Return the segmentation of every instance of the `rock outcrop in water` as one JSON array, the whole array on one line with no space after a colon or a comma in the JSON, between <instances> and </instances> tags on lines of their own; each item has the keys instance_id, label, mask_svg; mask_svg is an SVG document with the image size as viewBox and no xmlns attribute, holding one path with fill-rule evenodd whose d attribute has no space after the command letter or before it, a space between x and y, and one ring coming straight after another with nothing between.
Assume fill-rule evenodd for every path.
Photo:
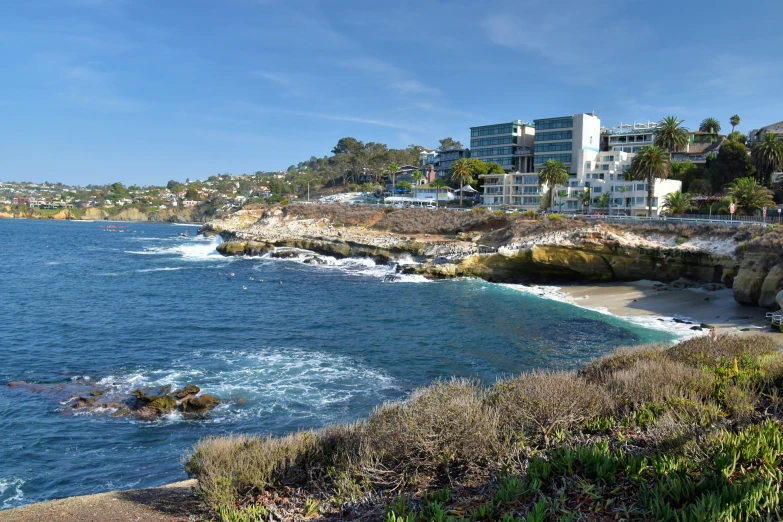
<instances>
[{"instance_id":1,"label":"rock outcrop in water","mask_svg":"<svg viewBox=\"0 0 783 522\"><path fill-rule=\"evenodd\" d=\"M64 411L69 412L89 411L110 414L114 417L130 416L144 420L152 420L177 411L190 416L202 415L220 403L219 399L209 394L200 393L200 388L192 383L180 389L172 391L172 385L148 388L140 388L131 393L122 393L111 387L103 387L86 378L77 378L67 383L57 384L30 384L23 381L8 382L9 387L25 389L48 396L57 401L66 404Z\"/></svg>"},{"instance_id":2,"label":"rock outcrop in water","mask_svg":"<svg viewBox=\"0 0 783 522\"><path fill-rule=\"evenodd\" d=\"M633 281L643 279L670 282L682 277L702 283L722 284L732 288L737 302L754 306L777 307L776 296L783 288L783 264L770 260L775 256L765 251L744 255L738 247L744 244L736 228L704 226L697 229L654 222L635 225L618 225L603 221L567 220L560 222L526 222L518 218L495 217L491 220L477 221L473 229L461 223L448 233L442 233L445 226L433 225L440 233L401 234L387 229L378 229L384 222L405 223L401 218L389 219L390 214L408 211L412 219L432 220L439 212L406 209L374 211L383 214L379 219L366 209L355 210L368 215L364 224L345 216L352 209L339 209L341 222L353 224L340 226L328 218L320 216L310 205L302 218L298 205L284 209L276 208L238 215L229 220L208 222L201 233L219 233L225 241L217 248L222 255L264 255L278 248L301 249L338 258L369 257L380 263L390 263L401 256L409 255L418 262L400 267L398 271L433 278L476 277L495 282L535 283ZM451 212L440 211L445 221L454 220ZM323 209L324 216L336 213L332 207Z\"/></svg>"}]
</instances>

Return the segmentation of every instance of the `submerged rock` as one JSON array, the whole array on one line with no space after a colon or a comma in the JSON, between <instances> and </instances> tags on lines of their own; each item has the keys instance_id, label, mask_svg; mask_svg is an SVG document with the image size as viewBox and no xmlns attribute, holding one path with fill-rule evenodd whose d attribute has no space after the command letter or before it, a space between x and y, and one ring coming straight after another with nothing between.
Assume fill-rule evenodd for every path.
<instances>
[{"instance_id":1,"label":"submerged rock","mask_svg":"<svg viewBox=\"0 0 783 522\"><path fill-rule=\"evenodd\" d=\"M6 385L10 387L23 386L27 384L25 381L12 381Z\"/></svg>"},{"instance_id":2,"label":"submerged rock","mask_svg":"<svg viewBox=\"0 0 783 522\"><path fill-rule=\"evenodd\" d=\"M154 388L139 388L130 394L119 398L108 389L97 389L91 390L87 393L72 396L68 409L73 410L81 410L86 409L94 411L105 410L114 410L112 417L132 416L144 420L153 420L175 411L200 414L207 411L219 403L218 399L208 394L198 395L201 390L197 385L189 384L181 389L172 392L172 385L167 385Z\"/></svg>"},{"instance_id":3,"label":"submerged rock","mask_svg":"<svg viewBox=\"0 0 783 522\"><path fill-rule=\"evenodd\" d=\"M180 407L183 412L203 412L216 406L219 402L219 400L213 396L208 394L202 394L201 396L186 400L181 403Z\"/></svg>"},{"instance_id":4,"label":"submerged rock","mask_svg":"<svg viewBox=\"0 0 783 522\"><path fill-rule=\"evenodd\" d=\"M196 395L200 392L200 388L198 386L191 384L187 384L184 388L173 393L173 396L178 400L184 399L191 395Z\"/></svg>"}]
</instances>

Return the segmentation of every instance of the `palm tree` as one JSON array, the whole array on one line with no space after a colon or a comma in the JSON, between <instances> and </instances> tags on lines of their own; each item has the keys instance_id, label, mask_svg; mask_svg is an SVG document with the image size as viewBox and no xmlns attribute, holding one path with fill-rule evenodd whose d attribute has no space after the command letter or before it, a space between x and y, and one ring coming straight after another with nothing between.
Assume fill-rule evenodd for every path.
<instances>
[{"instance_id":1,"label":"palm tree","mask_svg":"<svg viewBox=\"0 0 783 522\"><path fill-rule=\"evenodd\" d=\"M756 180L750 177L735 179L729 190L730 196L734 199L738 213L749 215L755 214L759 210L764 207L774 206L773 195L772 191L757 183Z\"/></svg>"},{"instance_id":2,"label":"palm tree","mask_svg":"<svg viewBox=\"0 0 783 522\"><path fill-rule=\"evenodd\" d=\"M783 142L775 134L767 133L762 141L756 144L752 150L752 157L759 177L758 182L765 184L769 181L769 176L778 169L783 168Z\"/></svg>"},{"instance_id":3,"label":"palm tree","mask_svg":"<svg viewBox=\"0 0 783 522\"><path fill-rule=\"evenodd\" d=\"M436 207L440 206L439 205L439 194L440 188L446 187L447 186L445 182L440 178L436 178L431 184L430 182L430 187L436 188Z\"/></svg>"},{"instance_id":4,"label":"palm tree","mask_svg":"<svg viewBox=\"0 0 783 522\"><path fill-rule=\"evenodd\" d=\"M684 214L689 210L694 208L692 196L690 194L679 191L667 194L664 199L663 205L662 205L660 210L673 214Z\"/></svg>"},{"instance_id":5,"label":"palm tree","mask_svg":"<svg viewBox=\"0 0 783 522\"><path fill-rule=\"evenodd\" d=\"M562 212L562 206L564 198L566 198L568 194L567 191L561 190L557 191L558 201L559 212L563 213Z\"/></svg>"},{"instance_id":6,"label":"palm tree","mask_svg":"<svg viewBox=\"0 0 783 522\"><path fill-rule=\"evenodd\" d=\"M699 127L699 131L713 134L717 134L721 130L721 126L718 120L712 117L704 118Z\"/></svg>"},{"instance_id":7,"label":"palm tree","mask_svg":"<svg viewBox=\"0 0 783 522\"><path fill-rule=\"evenodd\" d=\"M460 206L463 207L463 193L461 189L465 185L473 182L474 180L471 174L472 170L472 162L467 158L460 158L453 163L451 167L452 175L451 180L460 186Z\"/></svg>"},{"instance_id":8,"label":"palm tree","mask_svg":"<svg viewBox=\"0 0 783 522\"><path fill-rule=\"evenodd\" d=\"M657 146L667 150L671 153L680 151L686 147L688 143L688 129L680 126L684 120L678 120L676 116L668 116L659 122L657 128L654 133L655 143Z\"/></svg>"},{"instance_id":9,"label":"palm tree","mask_svg":"<svg viewBox=\"0 0 783 522\"><path fill-rule=\"evenodd\" d=\"M591 202L591 192L589 188L585 188L582 192L578 197L578 198L581 203L583 208L583 213L584 211L584 207L588 207L588 209Z\"/></svg>"},{"instance_id":10,"label":"palm tree","mask_svg":"<svg viewBox=\"0 0 783 522\"><path fill-rule=\"evenodd\" d=\"M418 187L420 183L420 182L423 178L423 174L418 170L417 170L412 173L412 178L414 182L414 187ZM414 188L414 198L416 197L416 193Z\"/></svg>"},{"instance_id":11,"label":"palm tree","mask_svg":"<svg viewBox=\"0 0 783 522\"><path fill-rule=\"evenodd\" d=\"M389 164L388 168L392 175L392 195L394 195L396 186L396 172L399 171L400 167L398 163L393 161Z\"/></svg>"},{"instance_id":12,"label":"palm tree","mask_svg":"<svg viewBox=\"0 0 783 522\"><path fill-rule=\"evenodd\" d=\"M554 198L556 185L566 185L568 182L569 174L563 162L550 159L545 162L542 169L538 174L538 181L540 186L548 185L550 198L550 208L554 206Z\"/></svg>"},{"instance_id":13,"label":"palm tree","mask_svg":"<svg viewBox=\"0 0 783 522\"><path fill-rule=\"evenodd\" d=\"M598 208L605 209L609 206L611 198L611 194L608 192L606 192L601 194L596 200L596 205Z\"/></svg>"},{"instance_id":14,"label":"palm tree","mask_svg":"<svg viewBox=\"0 0 783 522\"><path fill-rule=\"evenodd\" d=\"M626 209L627 211L627 201L625 195L626 194L628 190L628 186L625 185L618 187L617 191L621 192L623 201L623 210L625 214L627 214Z\"/></svg>"},{"instance_id":15,"label":"palm tree","mask_svg":"<svg viewBox=\"0 0 783 522\"><path fill-rule=\"evenodd\" d=\"M730 117L730 123L732 127L732 134L734 131L736 126L740 124L741 119L739 115L736 114Z\"/></svg>"},{"instance_id":16,"label":"palm tree","mask_svg":"<svg viewBox=\"0 0 783 522\"><path fill-rule=\"evenodd\" d=\"M644 146L635 155L632 161L630 170L633 179L646 181L648 188L648 217L652 217L652 206L654 187L656 179L667 179L671 173L671 158L669 153L661 147L657 146Z\"/></svg>"}]
</instances>

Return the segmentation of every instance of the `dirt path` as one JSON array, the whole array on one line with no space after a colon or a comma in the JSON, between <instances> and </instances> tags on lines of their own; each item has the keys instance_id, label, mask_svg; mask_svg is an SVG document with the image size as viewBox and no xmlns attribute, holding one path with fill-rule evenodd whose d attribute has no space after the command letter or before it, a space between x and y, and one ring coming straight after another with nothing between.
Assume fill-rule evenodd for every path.
<instances>
[{"instance_id":1,"label":"dirt path","mask_svg":"<svg viewBox=\"0 0 783 522\"><path fill-rule=\"evenodd\" d=\"M172 484L158 488L112 492L68 498L35 504L11 510L0 511L0 522L92 522L198 522L204 513L201 503L194 493L195 479Z\"/></svg>"}]
</instances>

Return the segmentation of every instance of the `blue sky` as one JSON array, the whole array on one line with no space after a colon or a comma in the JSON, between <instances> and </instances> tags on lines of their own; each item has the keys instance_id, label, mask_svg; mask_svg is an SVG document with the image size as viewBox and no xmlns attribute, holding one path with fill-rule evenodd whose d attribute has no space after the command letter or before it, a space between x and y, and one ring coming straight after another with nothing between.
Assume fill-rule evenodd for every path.
<instances>
[{"instance_id":1,"label":"blue sky","mask_svg":"<svg viewBox=\"0 0 783 522\"><path fill-rule=\"evenodd\" d=\"M216 173L282 169L301 160L328 154L339 138L346 136L403 147L413 143L431 147L447 135L468 143L469 126L597 111L604 126L677 115L694 129L705 116L716 116L727 130L729 115L740 113L742 131L783 120L783 31L783 1L699 2L468 0L370 2L347 0L6 0L0 2L0 180L60 181L78 184L116 182L159 185L170 179L203 178Z\"/></svg>"}]
</instances>

